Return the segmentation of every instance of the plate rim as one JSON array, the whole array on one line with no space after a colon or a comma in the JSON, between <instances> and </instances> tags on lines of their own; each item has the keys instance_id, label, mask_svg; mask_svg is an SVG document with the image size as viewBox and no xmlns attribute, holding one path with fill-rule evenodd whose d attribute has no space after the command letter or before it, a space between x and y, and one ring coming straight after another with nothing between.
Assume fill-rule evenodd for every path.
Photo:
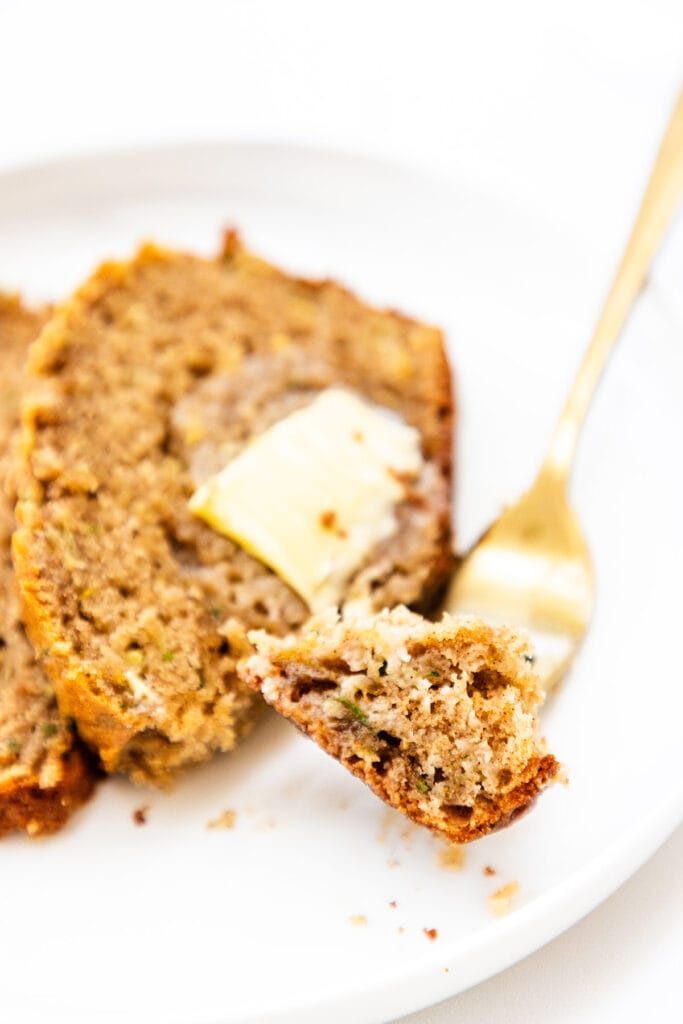
<instances>
[{"instance_id":1,"label":"plate rim","mask_svg":"<svg viewBox=\"0 0 683 1024\"><path fill-rule=\"evenodd\" d=\"M576 870L555 887L479 933L466 949L470 959L479 952L488 954L484 966L472 965L469 970L463 971L455 989L444 983L445 969L452 967L453 957L441 957L437 963L430 962L406 975L397 984L395 978L380 979L376 985L355 990L331 1008L321 1000L279 1012L269 1008L267 1019L259 1011L243 1017L239 1024L262 1024L266 1019L274 1024L317 1024L323 1010L328 1021L347 1024L349 1011L354 1011L356 1024L386 1024L454 997L510 968L563 934L613 895L652 857L681 824L683 801L681 794L675 793L647 818L648 830L646 835L637 832L640 842L634 842L631 833L611 844L586 868ZM418 985L430 985L429 1001L413 992ZM370 999L372 1014L359 1016L357 1012L361 999L366 1008ZM200 1024L226 1024L223 1019L213 1017ZM527 934L527 941L517 942L520 930ZM386 989L390 983L394 990L388 995ZM432 985L439 991L435 997Z\"/></svg>"},{"instance_id":2,"label":"plate rim","mask_svg":"<svg viewBox=\"0 0 683 1024\"><path fill-rule=\"evenodd\" d=\"M358 1024L378 1024L424 1008L454 996L514 965L569 929L618 890L646 862L676 829L683 818L683 780L645 816L580 868L506 918L476 932L469 940L461 939L447 957L435 947L418 959L414 968L400 978L379 976L372 984L353 988L332 1004L320 998L281 1010L269 1006L240 1018L246 1024L318 1021L323 1010L327 1020L345 1022L352 1011ZM196 158L201 153L240 151L261 155L269 153L294 154L297 159L314 159L359 166L449 188L463 187L479 196L507 206L512 200L480 185L471 176L452 169L429 167L409 160L382 156L360 148L320 145L307 141L239 136L154 141L148 144L105 146L0 164L0 191L12 180L21 188L28 178L78 172L79 167L106 164ZM520 201L519 208L540 223L553 223L552 219ZM225 1017L196 1018L198 1024L224 1024ZM453 968L454 962L467 953L466 969Z\"/></svg>"}]
</instances>

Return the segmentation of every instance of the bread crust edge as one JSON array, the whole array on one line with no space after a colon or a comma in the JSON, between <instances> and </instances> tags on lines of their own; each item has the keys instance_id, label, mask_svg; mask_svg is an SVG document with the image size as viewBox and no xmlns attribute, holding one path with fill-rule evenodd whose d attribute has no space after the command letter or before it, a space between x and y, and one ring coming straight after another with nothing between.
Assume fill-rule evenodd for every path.
<instances>
[{"instance_id":1,"label":"bread crust edge","mask_svg":"<svg viewBox=\"0 0 683 1024\"><path fill-rule=\"evenodd\" d=\"M86 802L94 791L99 776L93 755L80 745L72 748L63 756L63 777L54 785L42 788L36 776L19 781L11 780L0 788L0 837L16 831L25 831L31 838L51 834L61 829L75 810Z\"/></svg>"}]
</instances>

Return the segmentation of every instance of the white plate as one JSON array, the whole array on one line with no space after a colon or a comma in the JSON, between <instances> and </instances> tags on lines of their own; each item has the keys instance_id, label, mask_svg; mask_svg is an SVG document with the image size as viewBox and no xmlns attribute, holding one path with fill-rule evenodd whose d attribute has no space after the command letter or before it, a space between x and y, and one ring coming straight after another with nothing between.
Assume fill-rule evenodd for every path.
<instances>
[{"instance_id":1,"label":"white plate","mask_svg":"<svg viewBox=\"0 0 683 1024\"><path fill-rule=\"evenodd\" d=\"M553 788L515 827L468 847L463 870L450 873L437 863L438 841L409 826L286 724L271 717L240 750L186 775L171 795L135 790L122 780L109 781L63 832L45 843L12 838L0 844L0 1016L13 1021L217 1024L224 1022L379 1022L442 999L509 965L563 930L618 886L663 840L681 816L680 727L683 693L673 648L680 629L681 548L675 547L681 496L669 455L683 434L680 402L681 328L669 304L651 289L613 361L590 421L575 480L574 497L594 551L599 594L594 624L572 676L546 709L543 722L553 750L565 763L572 784ZM588 331L602 285L591 277L591 250L469 188L358 158L285 147L223 145L109 155L6 173L0 177L0 282L38 298L60 297L105 256L126 256L143 236L211 253L225 224L238 224L251 246L293 270L338 276L373 301L401 308L444 325L459 381L461 417L458 515L464 544L530 479ZM511 879L522 887L514 912L494 919L486 905L489 893ZM206 823L228 808L238 814L233 830L208 830ZM148 804L148 825L133 825L132 811ZM433 942L422 930L439 930Z\"/></svg>"}]
</instances>

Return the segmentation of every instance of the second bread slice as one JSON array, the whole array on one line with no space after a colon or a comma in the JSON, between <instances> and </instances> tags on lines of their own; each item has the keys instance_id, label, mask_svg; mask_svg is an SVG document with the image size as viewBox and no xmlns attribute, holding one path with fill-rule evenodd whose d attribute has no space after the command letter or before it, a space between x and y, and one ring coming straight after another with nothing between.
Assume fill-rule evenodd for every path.
<instances>
[{"instance_id":1,"label":"second bread slice","mask_svg":"<svg viewBox=\"0 0 683 1024\"><path fill-rule=\"evenodd\" d=\"M17 297L0 295L0 371L2 378L0 389L0 836L18 830L36 836L56 831L91 793L97 778L95 761L76 736L73 722L69 722L59 712L53 688L43 668L50 656L50 649L40 649L36 656L21 624L10 554L10 540L14 524L13 504L7 493L13 443L18 426L20 396L24 381L24 367L28 349L46 318L46 312L28 310Z\"/></svg>"}]
</instances>

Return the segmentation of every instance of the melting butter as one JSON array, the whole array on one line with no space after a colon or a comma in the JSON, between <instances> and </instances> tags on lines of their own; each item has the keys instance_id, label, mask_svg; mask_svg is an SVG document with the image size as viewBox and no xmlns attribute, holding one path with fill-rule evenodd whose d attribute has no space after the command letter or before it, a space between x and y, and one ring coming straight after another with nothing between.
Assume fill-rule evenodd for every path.
<instances>
[{"instance_id":1,"label":"melting butter","mask_svg":"<svg viewBox=\"0 0 683 1024\"><path fill-rule=\"evenodd\" d=\"M249 443L234 459L197 489L189 504L191 511L221 533L227 535L276 572L300 595L314 613L339 603L346 583L375 545L397 530L396 506L405 496L405 482L418 476L422 465L419 433L391 411L371 404L346 388L332 387L320 393L309 405L285 417Z\"/></svg>"}]
</instances>

